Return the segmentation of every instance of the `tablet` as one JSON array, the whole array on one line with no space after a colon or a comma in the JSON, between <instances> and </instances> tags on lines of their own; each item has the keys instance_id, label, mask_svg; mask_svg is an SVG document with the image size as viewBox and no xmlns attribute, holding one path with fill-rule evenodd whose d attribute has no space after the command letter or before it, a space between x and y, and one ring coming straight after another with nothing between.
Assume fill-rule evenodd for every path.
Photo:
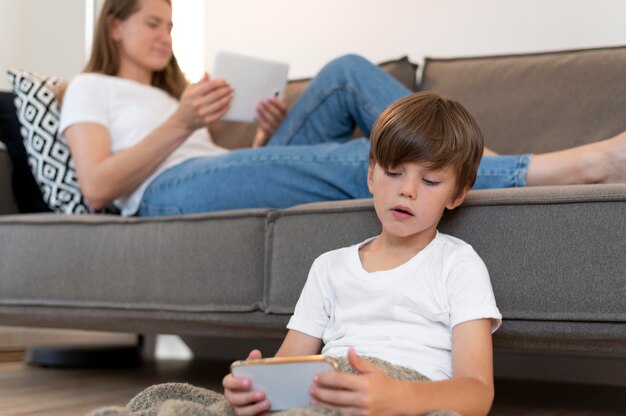
<instances>
[{"instance_id":1,"label":"tablet","mask_svg":"<svg viewBox=\"0 0 626 416\"><path fill-rule=\"evenodd\" d=\"M253 390L260 390L264 392L270 404L272 411L308 406L311 398L309 390L313 385L313 378L315 374L330 371L338 371L338 365L335 359L321 355L312 355L310 356L280 357L263 359L235 361L231 366L231 371L233 375L251 380Z\"/></svg>"},{"instance_id":2,"label":"tablet","mask_svg":"<svg viewBox=\"0 0 626 416\"><path fill-rule=\"evenodd\" d=\"M223 51L219 51L216 55L212 72L210 74L213 79L225 79L234 90L230 108L222 119L235 121L254 122L257 103L261 100L273 97L282 98L285 90L289 65L281 62L269 60Z\"/></svg>"}]
</instances>

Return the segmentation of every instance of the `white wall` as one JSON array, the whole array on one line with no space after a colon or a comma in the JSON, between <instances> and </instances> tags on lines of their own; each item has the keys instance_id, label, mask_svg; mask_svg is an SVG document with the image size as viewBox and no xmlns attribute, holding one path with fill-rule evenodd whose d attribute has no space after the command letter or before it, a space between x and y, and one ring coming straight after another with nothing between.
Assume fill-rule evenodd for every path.
<instances>
[{"instance_id":1,"label":"white wall","mask_svg":"<svg viewBox=\"0 0 626 416\"><path fill-rule=\"evenodd\" d=\"M7 68L16 68L65 77L69 77L79 72L85 64L85 0L0 0L0 89L8 89L8 84L5 74Z\"/></svg>"},{"instance_id":2,"label":"white wall","mask_svg":"<svg viewBox=\"0 0 626 416\"><path fill-rule=\"evenodd\" d=\"M439 57L484 54L525 52L626 44L626 1L619 0L318 0L307 2L292 0L173 0L174 9L190 3L198 10L197 15L206 15L204 31L196 27L203 20L197 16L181 13L182 21L175 21L175 34L182 28L192 35L176 48L178 58L188 55L189 64L209 68L216 50L224 49L291 62L290 78L312 76L326 61L349 52L359 53L376 62L408 54L413 61L421 62L425 55ZM85 62L85 6L90 0L0 0L0 89L8 88L4 71L9 67L17 67L70 78L81 70ZM198 75L198 67L188 70L192 79Z\"/></svg>"},{"instance_id":3,"label":"white wall","mask_svg":"<svg viewBox=\"0 0 626 416\"><path fill-rule=\"evenodd\" d=\"M0 89L6 89L8 85L6 79L5 70L10 66L21 61L21 48L16 47L17 39L20 35L20 30L18 24L22 19L22 7L20 2L13 0L0 0Z\"/></svg>"},{"instance_id":4,"label":"white wall","mask_svg":"<svg viewBox=\"0 0 626 416\"><path fill-rule=\"evenodd\" d=\"M425 55L441 57L484 54L523 52L626 44L626 1L618 0L358 0L317 0L308 2L281 0L206 0L206 47L208 68L216 50L225 49L291 62L291 77L311 76L330 58L349 52L359 53L374 61L379 61L406 55L419 63Z\"/></svg>"}]
</instances>

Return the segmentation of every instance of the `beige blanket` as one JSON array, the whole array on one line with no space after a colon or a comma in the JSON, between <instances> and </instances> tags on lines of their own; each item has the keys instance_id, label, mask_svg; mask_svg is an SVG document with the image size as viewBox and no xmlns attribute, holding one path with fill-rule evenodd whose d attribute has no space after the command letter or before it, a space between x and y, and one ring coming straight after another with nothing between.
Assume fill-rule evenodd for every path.
<instances>
[{"instance_id":1,"label":"beige blanket","mask_svg":"<svg viewBox=\"0 0 626 416\"><path fill-rule=\"evenodd\" d=\"M152 386L142 391L131 400L126 407L108 407L97 409L89 413L87 416L235 416L234 411L221 394L202 388L183 383L166 383ZM428 381L426 377L411 369L394 365L382 360L371 358L367 358L391 377L397 380ZM309 406L303 408L293 409L272 413L273 415L290 416L341 416L340 412L330 408ZM357 373L345 358L338 359L341 371L353 374ZM459 416L454 412L443 411L428 414L432 416Z\"/></svg>"}]
</instances>

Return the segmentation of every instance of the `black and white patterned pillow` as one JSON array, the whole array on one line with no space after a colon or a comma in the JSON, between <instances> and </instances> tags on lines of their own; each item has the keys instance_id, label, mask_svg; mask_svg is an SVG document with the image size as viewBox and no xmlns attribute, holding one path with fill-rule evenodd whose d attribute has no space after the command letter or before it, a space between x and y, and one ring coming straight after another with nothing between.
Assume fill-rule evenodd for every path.
<instances>
[{"instance_id":1,"label":"black and white patterned pillow","mask_svg":"<svg viewBox=\"0 0 626 416\"><path fill-rule=\"evenodd\" d=\"M53 211L68 214L80 214L92 212L86 203L80 191L75 170L67 144L58 137L59 111L55 95L56 88L66 81L59 78L18 70L7 70L8 79L15 95L15 105L30 168L41 191L45 202Z\"/></svg>"}]
</instances>

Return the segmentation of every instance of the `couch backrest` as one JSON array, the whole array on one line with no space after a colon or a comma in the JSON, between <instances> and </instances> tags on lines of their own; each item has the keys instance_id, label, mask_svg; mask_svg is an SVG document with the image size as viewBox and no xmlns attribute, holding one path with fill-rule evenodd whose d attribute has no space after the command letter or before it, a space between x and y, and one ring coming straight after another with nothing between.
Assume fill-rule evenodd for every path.
<instances>
[{"instance_id":1,"label":"couch backrest","mask_svg":"<svg viewBox=\"0 0 626 416\"><path fill-rule=\"evenodd\" d=\"M451 59L427 59L423 73L421 89L438 93L460 101L478 120L488 146L501 153L541 152L561 149L610 137L626 129L626 47L608 48L521 55Z\"/></svg>"}]
</instances>

